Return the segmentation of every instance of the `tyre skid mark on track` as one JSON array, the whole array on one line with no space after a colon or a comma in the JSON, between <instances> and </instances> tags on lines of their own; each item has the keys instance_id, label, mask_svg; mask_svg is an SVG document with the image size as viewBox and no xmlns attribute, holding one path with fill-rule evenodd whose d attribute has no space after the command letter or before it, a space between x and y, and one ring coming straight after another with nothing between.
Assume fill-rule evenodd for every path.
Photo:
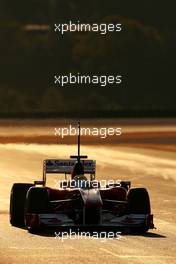
<instances>
[{"instance_id":1,"label":"tyre skid mark on track","mask_svg":"<svg viewBox=\"0 0 176 264\"><path fill-rule=\"evenodd\" d=\"M36 248L32 247L21 247L11 246L4 249L15 250L21 251L22 249L22 251L25 250L33 250ZM52 250L57 249L57 247L53 248L47 247L37 247L37 250L49 250L54 249ZM69 248L67 245L67 250L71 250L78 251L80 250L74 248L73 246L69 246Z\"/></svg>"},{"instance_id":2,"label":"tyre skid mark on track","mask_svg":"<svg viewBox=\"0 0 176 264\"><path fill-rule=\"evenodd\" d=\"M115 257L122 258L164 258L175 259L175 257L173 256L167 256L163 255L157 256L159 255L120 255L115 253L103 248L99 248L99 250L100 250L111 255Z\"/></svg>"}]
</instances>

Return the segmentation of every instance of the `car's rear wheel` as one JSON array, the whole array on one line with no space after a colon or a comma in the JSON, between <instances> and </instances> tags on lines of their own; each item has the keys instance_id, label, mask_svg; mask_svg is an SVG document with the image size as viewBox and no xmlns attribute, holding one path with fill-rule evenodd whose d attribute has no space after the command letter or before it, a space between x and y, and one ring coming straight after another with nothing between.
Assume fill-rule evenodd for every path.
<instances>
[{"instance_id":1,"label":"car's rear wheel","mask_svg":"<svg viewBox=\"0 0 176 264\"><path fill-rule=\"evenodd\" d=\"M151 211L149 194L145 188L134 188L129 190L127 198L128 204L128 213L133 214L141 214L150 215ZM146 225L145 225L141 227L135 227L131 230L134 232L137 233L145 233L148 231L149 227Z\"/></svg>"},{"instance_id":2,"label":"car's rear wheel","mask_svg":"<svg viewBox=\"0 0 176 264\"><path fill-rule=\"evenodd\" d=\"M41 214L49 213L50 212L50 208L48 192L46 188L44 187L34 187L29 190L26 197L25 214L26 215L25 218L26 219L25 224L27 228L30 232L36 232L40 230L41 228L39 219L38 215Z\"/></svg>"},{"instance_id":3,"label":"car's rear wheel","mask_svg":"<svg viewBox=\"0 0 176 264\"><path fill-rule=\"evenodd\" d=\"M20 227L24 227L24 211L25 205L26 195L28 191L33 185L34 184L22 183L15 183L12 187L11 191L10 200L10 223L14 226Z\"/></svg>"}]
</instances>

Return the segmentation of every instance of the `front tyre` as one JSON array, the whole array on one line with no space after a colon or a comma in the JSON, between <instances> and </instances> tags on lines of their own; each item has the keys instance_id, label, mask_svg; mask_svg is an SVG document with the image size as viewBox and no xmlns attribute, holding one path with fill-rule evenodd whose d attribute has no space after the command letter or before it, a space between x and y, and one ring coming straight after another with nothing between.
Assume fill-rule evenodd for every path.
<instances>
[{"instance_id":1,"label":"front tyre","mask_svg":"<svg viewBox=\"0 0 176 264\"><path fill-rule=\"evenodd\" d=\"M49 197L47 189L44 187L34 187L29 190L26 197L25 214L25 224L27 229L31 232L36 232L40 231L41 228L39 215L42 214L49 213L50 211Z\"/></svg>"},{"instance_id":2,"label":"front tyre","mask_svg":"<svg viewBox=\"0 0 176 264\"><path fill-rule=\"evenodd\" d=\"M134 188L129 190L127 198L128 204L128 213L131 214L142 214L149 215L151 214L151 210L149 194L145 188ZM146 225L148 224L145 225L141 227L135 227L132 229L133 233L141 233L139 234L146 233L150 227Z\"/></svg>"},{"instance_id":3,"label":"front tyre","mask_svg":"<svg viewBox=\"0 0 176 264\"><path fill-rule=\"evenodd\" d=\"M12 226L23 227L25 226L24 221L24 211L25 205L26 195L28 191L33 185L34 184L22 183L14 183L12 187L10 197L10 222Z\"/></svg>"}]
</instances>

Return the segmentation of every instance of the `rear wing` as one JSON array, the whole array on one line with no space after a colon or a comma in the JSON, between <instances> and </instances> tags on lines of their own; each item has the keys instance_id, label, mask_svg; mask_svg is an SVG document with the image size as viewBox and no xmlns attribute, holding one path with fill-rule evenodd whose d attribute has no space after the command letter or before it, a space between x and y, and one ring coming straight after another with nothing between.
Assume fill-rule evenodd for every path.
<instances>
[{"instance_id":1,"label":"rear wing","mask_svg":"<svg viewBox=\"0 0 176 264\"><path fill-rule=\"evenodd\" d=\"M66 174L71 174L74 166L77 161L77 159L52 159L49 160L44 160L43 167L43 178L44 184L46 181L46 175L47 173L52 174L52 173L61 174L65 174L65 178L66 178ZM84 165L84 174L89 174L91 175L91 179L95 179L96 163L96 161L94 160L83 160L85 159L79 161Z\"/></svg>"}]
</instances>

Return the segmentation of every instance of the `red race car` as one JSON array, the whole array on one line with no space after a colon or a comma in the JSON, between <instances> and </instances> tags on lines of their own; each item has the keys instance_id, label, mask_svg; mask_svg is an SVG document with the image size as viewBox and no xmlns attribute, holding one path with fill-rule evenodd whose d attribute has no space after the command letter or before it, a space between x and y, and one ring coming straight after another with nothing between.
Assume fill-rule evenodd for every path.
<instances>
[{"instance_id":1,"label":"red race car","mask_svg":"<svg viewBox=\"0 0 176 264\"><path fill-rule=\"evenodd\" d=\"M154 228L153 219L151 212L150 201L148 193L145 188L130 188L132 184L128 181L110 181L105 184L105 181L96 181L95 176L96 161L92 160L87 160L85 156L80 156L80 135L78 135L78 156L72 156L67 160L45 160L43 167L43 180L34 182L34 184L16 183L12 186L10 201L10 223L14 226L24 226L30 231L36 232L43 228L50 227L78 229L108 229L112 231L116 230L127 229L139 233L145 233L150 229ZM65 179L59 182L57 188L51 188L46 186L46 176L53 173L59 174L61 173L65 174Z\"/></svg>"}]
</instances>

